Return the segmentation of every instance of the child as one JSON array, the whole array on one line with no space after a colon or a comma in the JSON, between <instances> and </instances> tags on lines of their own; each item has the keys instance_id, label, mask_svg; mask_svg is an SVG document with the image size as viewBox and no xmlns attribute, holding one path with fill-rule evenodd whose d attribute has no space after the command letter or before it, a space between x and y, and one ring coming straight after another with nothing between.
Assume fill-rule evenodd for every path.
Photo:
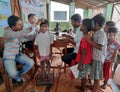
<instances>
[{"instance_id":1,"label":"child","mask_svg":"<svg viewBox=\"0 0 120 92\"><path fill-rule=\"evenodd\" d=\"M42 73L43 75L43 70L44 68L43 65L44 67L43 63L45 63L41 61L47 60L48 62L47 61L48 67L49 69L50 67L49 61L50 57L50 47L53 42L53 38L49 31L48 32L49 28L48 25L48 21L47 20L43 20L45 21L41 23L40 26L40 33L36 36L34 44L35 46L35 51L36 49L35 53L37 56L38 58L39 56L41 67L42 65ZM49 70L48 72L50 72Z\"/></svg>"},{"instance_id":2,"label":"child","mask_svg":"<svg viewBox=\"0 0 120 92\"><path fill-rule=\"evenodd\" d=\"M116 54L117 54L117 51L120 47L120 46L117 40L116 41L117 28L115 27L110 27L107 32L108 33L107 36L108 40L107 51L107 56L106 56L103 68L104 72L103 71L104 77L104 84L101 86L104 90L106 88L107 84L108 81L111 75L112 71L111 67L112 69L112 63L114 62Z\"/></svg>"},{"instance_id":3,"label":"child","mask_svg":"<svg viewBox=\"0 0 120 92\"><path fill-rule=\"evenodd\" d=\"M92 60L93 58L91 65L91 71L90 75L91 79L94 79L94 84L93 91L91 92L97 92L99 87L99 82L102 78L103 80L103 64L105 59L107 47L107 38L105 33L102 28L105 22L105 19L102 14L99 14L93 17L94 26L93 31L94 31L93 36L93 42L91 39L90 40L88 36L85 36L87 40L93 47L93 55Z\"/></svg>"},{"instance_id":4,"label":"child","mask_svg":"<svg viewBox=\"0 0 120 92\"><path fill-rule=\"evenodd\" d=\"M8 28L8 29L4 31L5 43L4 48L3 61L5 68L8 74L13 80L14 83L18 83L18 84L23 82L22 75L23 74L27 72L33 67L34 63L34 61L24 54L21 53L21 37L22 39L25 35L23 34L27 34L31 28L27 28L23 30L23 26L22 22L17 16L11 15L8 19L8 24L10 28ZM23 65L22 69L18 70L17 71L16 64L17 62L21 64L23 64Z\"/></svg>"},{"instance_id":5,"label":"child","mask_svg":"<svg viewBox=\"0 0 120 92\"><path fill-rule=\"evenodd\" d=\"M115 23L112 21L107 21L104 28L104 30L107 34L109 28L111 27L115 27Z\"/></svg>"},{"instance_id":6,"label":"child","mask_svg":"<svg viewBox=\"0 0 120 92\"><path fill-rule=\"evenodd\" d=\"M78 78L80 78L82 83L81 86L82 84L82 89L81 87L82 92L85 92L86 86L86 78L90 72L90 65L92 58L92 47L90 43L88 43L84 36L81 38L81 39L79 48L76 60L77 61L79 62L78 68L79 72L79 74ZM82 22L81 29L80 30L84 33L82 34L86 33L86 35L91 36L87 33L93 28L93 23L91 19L84 19Z\"/></svg>"},{"instance_id":7,"label":"child","mask_svg":"<svg viewBox=\"0 0 120 92\"><path fill-rule=\"evenodd\" d=\"M32 28L32 31L29 32L25 37L26 39L25 39L25 46L26 48L30 48L33 49L33 42L39 30L39 26L37 25L38 24L38 22L40 23L42 21L42 19L40 19L36 22L36 17L35 14L31 13L28 15L28 21L29 21L29 23L25 25L26 28L31 27ZM36 23L37 23L37 24Z\"/></svg>"}]
</instances>

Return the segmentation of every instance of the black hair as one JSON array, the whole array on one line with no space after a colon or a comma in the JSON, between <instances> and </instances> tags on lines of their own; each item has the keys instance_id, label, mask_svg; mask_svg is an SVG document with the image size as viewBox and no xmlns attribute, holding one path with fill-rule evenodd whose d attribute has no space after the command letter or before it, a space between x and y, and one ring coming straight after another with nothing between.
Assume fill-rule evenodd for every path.
<instances>
[{"instance_id":1,"label":"black hair","mask_svg":"<svg viewBox=\"0 0 120 92\"><path fill-rule=\"evenodd\" d=\"M105 22L105 18L104 18L103 14L97 14L97 15L92 18L92 19L94 22L94 24L98 24L100 28L101 27L103 26Z\"/></svg>"},{"instance_id":2,"label":"black hair","mask_svg":"<svg viewBox=\"0 0 120 92\"><path fill-rule=\"evenodd\" d=\"M74 14L71 18L71 20L77 21L81 22L82 20L81 16L78 14Z\"/></svg>"},{"instance_id":3,"label":"black hair","mask_svg":"<svg viewBox=\"0 0 120 92\"><path fill-rule=\"evenodd\" d=\"M40 23L40 27L45 24L48 25L50 24L48 22L45 18L44 21Z\"/></svg>"},{"instance_id":4,"label":"black hair","mask_svg":"<svg viewBox=\"0 0 120 92\"><path fill-rule=\"evenodd\" d=\"M117 33L118 32L118 28L116 27L109 27L108 29L108 33Z\"/></svg>"},{"instance_id":5,"label":"black hair","mask_svg":"<svg viewBox=\"0 0 120 92\"><path fill-rule=\"evenodd\" d=\"M85 26L86 26L88 32L92 30L94 26L94 24L92 20L93 19L85 19L82 21L82 25Z\"/></svg>"},{"instance_id":6,"label":"black hair","mask_svg":"<svg viewBox=\"0 0 120 92\"><path fill-rule=\"evenodd\" d=\"M20 18L14 15L10 15L12 16L9 16L7 21L10 28L13 28L11 27L16 25L16 21L17 23L19 19L20 21Z\"/></svg>"},{"instance_id":7,"label":"black hair","mask_svg":"<svg viewBox=\"0 0 120 92\"><path fill-rule=\"evenodd\" d=\"M35 14L31 13L29 14L28 15L28 19L32 17L33 16L35 16Z\"/></svg>"},{"instance_id":8,"label":"black hair","mask_svg":"<svg viewBox=\"0 0 120 92\"><path fill-rule=\"evenodd\" d=\"M111 21L107 21L106 24L106 26L110 27L114 27L115 26L115 22Z\"/></svg>"}]
</instances>

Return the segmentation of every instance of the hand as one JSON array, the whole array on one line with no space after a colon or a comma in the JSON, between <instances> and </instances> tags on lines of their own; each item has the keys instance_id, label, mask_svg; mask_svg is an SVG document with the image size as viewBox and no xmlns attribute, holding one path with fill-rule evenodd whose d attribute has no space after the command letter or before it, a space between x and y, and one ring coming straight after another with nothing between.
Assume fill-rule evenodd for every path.
<instances>
[{"instance_id":1,"label":"hand","mask_svg":"<svg viewBox=\"0 0 120 92\"><path fill-rule=\"evenodd\" d=\"M36 21L36 25L38 25L42 23L43 21L44 23L44 19L42 17L41 19L38 19L37 23Z\"/></svg>"},{"instance_id":2,"label":"hand","mask_svg":"<svg viewBox=\"0 0 120 92\"><path fill-rule=\"evenodd\" d=\"M28 30L30 33L32 31L32 27L29 27Z\"/></svg>"},{"instance_id":3,"label":"hand","mask_svg":"<svg viewBox=\"0 0 120 92\"><path fill-rule=\"evenodd\" d=\"M62 34L63 37L66 37L66 34Z\"/></svg>"},{"instance_id":4,"label":"hand","mask_svg":"<svg viewBox=\"0 0 120 92\"><path fill-rule=\"evenodd\" d=\"M35 56L39 59L40 59L40 57L39 53Z\"/></svg>"},{"instance_id":5,"label":"hand","mask_svg":"<svg viewBox=\"0 0 120 92\"><path fill-rule=\"evenodd\" d=\"M3 30L8 30L9 28L9 26L7 26L3 28L5 29Z\"/></svg>"}]
</instances>

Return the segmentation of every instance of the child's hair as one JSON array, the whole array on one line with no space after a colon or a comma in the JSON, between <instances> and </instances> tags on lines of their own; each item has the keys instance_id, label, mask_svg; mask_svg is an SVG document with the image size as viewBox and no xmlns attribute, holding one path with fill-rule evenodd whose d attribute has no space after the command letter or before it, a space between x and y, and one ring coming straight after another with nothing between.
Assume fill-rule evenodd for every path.
<instances>
[{"instance_id":1,"label":"child's hair","mask_svg":"<svg viewBox=\"0 0 120 92\"><path fill-rule=\"evenodd\" d=\"M109 27L108 29L108 33L117 33L118 32L118 28L116 27Z\"/></svg>"},{"instance_id":2,"label":"child's hair","mask_svg":"<svg viewBox=\"0 0 120 92\"><path fill-rule=\"evenodd\" d=\"M41 22L40 27L45 24L48 25L50 24L48 22L45 18L43 22Z\"/></svg>"},{"instance_id":3,"label":"child's hair","mask_svg":"<svg viewBox=\"0 0 120 92\"><path fill-rule=\"evenodd\" d=\"M115 22L111 21L107 21L106 24L106 26L111 27L115 27Z\"/></svg>"},{"instance_id":4,"label":"child's hair","mask_svg":"<svg viewBox=\"0 0 120 92\"><path fill-rule=\"evenodd\" d=\"M85 19L82 21L82 25L85 26L86 26L88 32L91 31L94 25L92 19Z\"/></svg>"},{"instance_id":5,"label":"child's hair","mask_svg":"<svg viewBox=\"0 0 120 92\"><path fill-rule=\"evenodd\" d=\"M81 16L78 14L74 14L71 18L71 20L77 21L81 22L82 20Z\"/></svg>"},{"instance_id":6,"label":"child's hair","mask_svg":"<svg viewBox=\"0 0 120 92\"><path fill-rule=\"evenodd\" d=\"M35 14L31 13L29 14L28 15L28 19L32 17L33 16L35 16Z\"/></svg>"},{"instance_id":7,"label":"child's hair","mask_svg":"<svg viewBox=\"0 0 120 92\"><path fill-rule=\"evenodd\" d=\"M100 28L101 27L103 26L105 22L105 18L104 18L103 14L97 14L97 15L92 18L92 19L94 22L94 24L98 24Z\"/></svg>"},{"instance_id":8,"label":"child's hair","mask_svg":"<svg viewBox=\"0 0 120 92\"><path fill-rule=\"evenodd\" d=\"M9 16L7 21L10 28L13 28L11 27L16 25L16 21L17 23L19 19L20 21L20 18L14 15L10 15L12 16Z\"/></svg>"}]
</instances>

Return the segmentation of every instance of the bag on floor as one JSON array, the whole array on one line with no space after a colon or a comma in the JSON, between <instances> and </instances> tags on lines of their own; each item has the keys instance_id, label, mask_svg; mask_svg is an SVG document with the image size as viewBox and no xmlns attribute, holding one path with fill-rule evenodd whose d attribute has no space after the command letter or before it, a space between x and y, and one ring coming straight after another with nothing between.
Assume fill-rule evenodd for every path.
<instances>
[{"instance_id":1,"label":"bag on floor","mask_svg":"<svg viewBox=\"0 0 120 92\"><path fill-rule=\"evenodd\" d=\"M116 69L115 72L114 77L113 75L113 80L116 84L120 86L120 64L118 64Z\"/></svg>"}]
</instances>

